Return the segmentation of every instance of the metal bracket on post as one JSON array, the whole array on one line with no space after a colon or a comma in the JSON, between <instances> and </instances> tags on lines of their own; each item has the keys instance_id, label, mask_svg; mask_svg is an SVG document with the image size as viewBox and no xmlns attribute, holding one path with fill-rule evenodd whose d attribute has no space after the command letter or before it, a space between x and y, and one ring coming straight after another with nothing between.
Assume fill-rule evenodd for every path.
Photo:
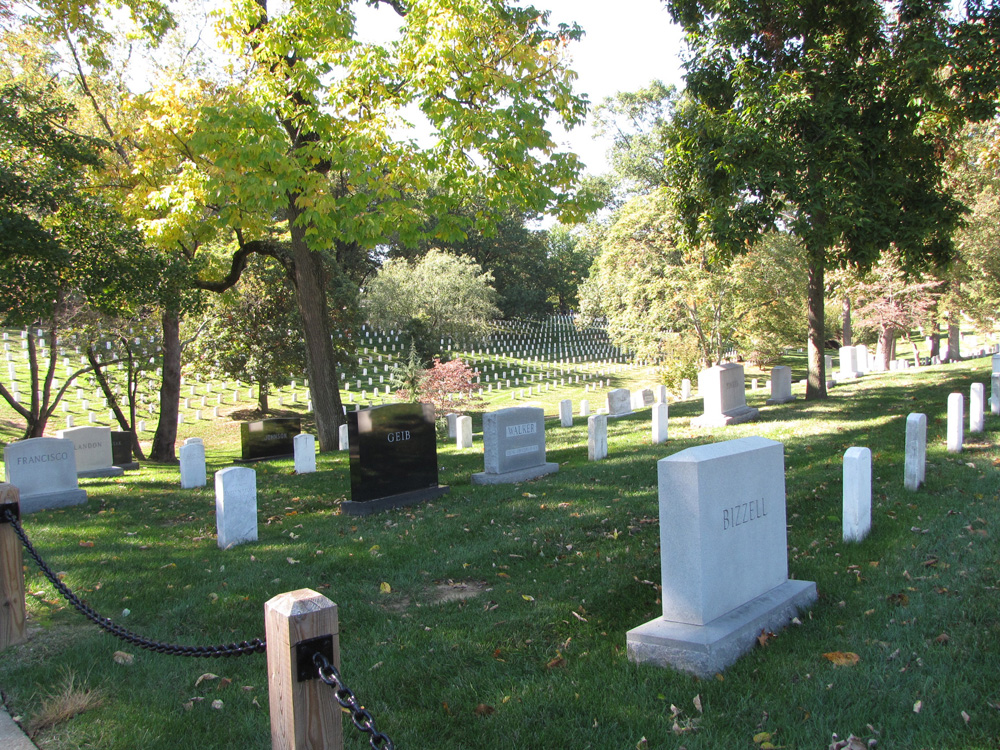
<instances>
[{"instance_id":1,"label":"metal bracket on post","mask_svg":"<svg viewBox=\"0 0 1000 750\"><path fill-rule=\"evenodd\" d=\"M313 660L315 654L320 653L324 655L329 662L333 663L334 658L333 635L326 635L301 641L295 644L297 681L302 682L319 678L319 671Z\"/></svg>"},{"instance_id":2,"label":"metal bracket on post","mask_svg":"<svg viewBox=\"0 0 1000 750\"><path fill-rule=\"evenodd\" d=\"M20 510L20 505L18 501L0 501L0 522L6 522L7 512L9 511L14 520L19 522L21 517Z\"/></svg>"}]
</instances>

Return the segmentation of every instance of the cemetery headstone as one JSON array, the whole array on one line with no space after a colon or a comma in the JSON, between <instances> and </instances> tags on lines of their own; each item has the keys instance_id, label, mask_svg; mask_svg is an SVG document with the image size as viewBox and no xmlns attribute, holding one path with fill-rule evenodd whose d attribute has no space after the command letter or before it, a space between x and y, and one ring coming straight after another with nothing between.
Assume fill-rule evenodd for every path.
<instances>
[{"instance_id":1,"label":"cemetery headstone","mask_svg":"<svg viewBox=\"0 0 1000 750\"><path fill-rule=\"evenodd\" d=\"M472 420L471 416L463 415L456 420L456 447L459 449L468 449L473 447L473 441Z\"/></svg>"},{"instance_id":2,"label":"cemetery headstone","mask_svg":"<svg viewBox=\"0 0 1000 750\"><path fill-rule=\"evenodd\" d=\"M991 374L991 400L990 398L991 412L994 415L1000 415L1000 373L995 372Z\"/></svg>"},{"instance_id":3,"label":"cemetery headstone","mask_svg":"<svg viewBox=\"0 0 1000 750\"><path fill-rule=\"evenodd\" d=\"M348 413L351 490L351 500L341 503L342 511L350 515L367 515L381 510L413 504L442 495L450 489L446 486L439 486L434 411L433 404L403 403L372 407Z\"/></svg>"},{"instance_id":4,"label":"cemetery headstone","mask_svg":"<svg viewBox=\"0 0 1000 750\"><path fill-rule=\"evenodd\" d=\"M613 418L628 415L632 413L631 402L631 392L627 389L622 388L612 390L608 392L607 396L608 416Z\"/></svg>"},{"instance_id":5,"label":"cemetery headstone","mask_svg":"<svg viewBox=\"0 0 1000 750\"><path fill-rule=\"evenodd\" d=\"M851 447L845 453L843 461L843 541L862 541L871 530L872 478L871 450L866 447Z\"/></svg>"},{"instance_id":6,"label":"cemetery headstone","mask_svg":"<svg viewBox=\"0 0 1000 750\"><path fill-rule=\"evenodd\" d=\"M871 368L869 353L867 346L863 344L855 345L856 357L856 362L857 370L863 374L869 372Z\"/></svg>"},{"instance_id":7,"label":"cemetery headstone","mask_svg":"<svg viewBox=\"0 0 1000 750\"><path fill-rule=\"evenodd\" d=\"M545 461L544 409L537 407L513 407L486 413L483 418L484 462L484 472L472 474L471 480L473 484L504 484L530 480L558 471L558 464Z\"/></svg>"},{"instance_id":8,"label":"cemetery headstone","mask_svg":"<svg viewBox=\"0 0 1000 750\"><path fill-rule=\"evenodd\" d=\"M206 460L204 443L199 442L182 445L179 451L181 489L188 489L205 486L207 482Z\"/></svg>"},{"instance_id":9,"label":"cemetery headstone","mask_svg":"<svg viewBox=\"0 0 1000 750\"><path fill-rule=\"evenodd\" d=\"M652 412L652 444L660 444L666 442L668 438L668 405L664 401L653 405Z\"/></svg>"},{"instance_id":10,"label":"cemetery headstone","mask_svg":"<svg viewBox=\"0 0 1000 750\"><path fill-rule=\"evenodd\" d=\"M240 423L242 454L241 458L235 461L238 463L293 457L294 453L293 437L301 432L301 417L280 417L251 422Z\"/></svg>"},{"instance_id":11,"label":"cemetery headstone","mask_svg":"<svg viewBox=\"0 0 1000 750\"><path fill-rule=\"evenodd\" d=\"M296 474L314 473L316 468L315 436L307 433L300 433L293 438L294 461L294 466Z\"/></svg>"},{"instance_id":12,"label":"cemetery headstone","mask_svg":"<svg viewBox=\"0 0 1000 750\"><path fill-rule=\"evenodd\" d=\"M627 632L628 657L632 662L674 667L707 679L726 668L756 645L761 631L777 631L817 598L815 582L788 579L784 466L782 444L756 436L689 448L657 462L659 486L662 616Z\"/></svg>"},{"instance_id":13,"label":"cemetery headstone","mask_svg":"<svg viewBox=\"0 0 1000 750\"><path fill-rule=\"evenodd\" d=\"M608 453L607 422L607 415L599 413L588 418L588 459L592 461L601 460L607 457Z\"/></svg>"},{"instance_id":14,"label":"cemetery headstone","mask_svg":"<svg viewBox=\"0 0 1000 750\"><path fill-rule=\"evenodd\" d=\"M964 398L962 393L951 393L947 401L947 451L953 453L961 453L963 449L964 435Z\"/></svg>"},{"instance_id":15,"label":"cemetery headstone","mask_svg":"<svg viewBox=\"0 0 1000 750\"><path fill-rule=\"evenodd\" d=\"M906 426L904 472L904 487L909 490L917 490L923 482L925 477L926 455L926 430L927 424L926 415L919 413L912 413L907 416Z\"/></svg>"},{"instance_id":16,"label":"cemetery headstone","mask_svg":"<svg viewBox=\"0 0 1000 750\"><path fill-rule=\"evenodd\" d=\"M455 438L457 433L457 419L460 414L454 413L445 414L447 425L447 437L451 439Z\"/></svg>"},{"instance_id":17,"label":"cemetery headstone","mask_svg":"<svg viewBox=\"0 0 1000 750\"><path fill-rule=\"evenodd\" d=\"M132 471L140 469L139 463L133 460L132 447L134 435L131 431L111 431L112 456L113 465L125 471Z\"/></svg>"},{"instance_id":18,"label":"cemetery headstone","mask_svg":"<svg viewBox=\"0 0 1000 750\"><path fill-rule=\"evenodd\" d=\"M770 382L771 382L771 397L764 403L767 405L776 405L794 401L796 397L792 394L791 373L790 367L786 366L775 366L772 370Z\"/></svg>"},{"instance_id":19,"label":"cemetery headstone","mask_svg":"<svg viewBox=\"0 0 1000 750\"><path fill-rule=\"evenodd\" d=\"M46 437L29 439L12 443L4 447L5 475L7 483L15 485L20 493L21 514L26 514L44 510L86 503L87 493L79 488L75 460L75 450L72 440Z\"/></svg>"},{"instance_id":20,"label":"cemetery headstone","mask_svg":"<svg viewBox=\"0 0 1000 750\"><path fill-rule=\"evenodd\" d=\"M580 407L580 417L589 417L589 400L583 399L585 400L581 400Z\"/></svg>"},{"instance_id":21,"label":"cemetery headstone","mask_svg":"<svg viewBox=\"0 0 1000 750\"><path fill-rule=\"evenodd\" d=\"M79 427L57 431L57 437L71 440L74 445L77 474L78 478L94 478L122 476L123 470L113 465L111 430L107 427L95 427Z\"/></svg>"},{"instance_id":22,"label":"cemetery headstone","mask_svg":"<svg viewBox=\"0 0 1000 750\"><path fill-rule=\"evenodd\" d=\"M691 380L684 378L686 379L682 379L681 388L681 396L682 400L688 400L691 396Z\"/></svg>"},{"instance_id":23,"label":"cemetery headstone","mask_svg":"<svg viewBox=\"0 0 1000 750\"><path fill-rule=\"evenodd\" d=\"M985 398L985 386L981 383L972 383L970 389L969 434L982 433L985 428L984 414Z\"/></svg>"},{"instance_id":24,"label":"cemetery headstone","mask_svg":"<svg viewBox=\"0 0 1000 750\"><path fill-rule=\"evenodd\" d=\"M704 399L703 414L691 421L692 426L701 427L718 427L755 420L759 415L759 409L747 407L746 400L744 370L742 365L731 363L707 368L699 373L699 392Z\"/></svg>"},{"instance_id":25,"label":"cemetery headstone","mask_svg":"<svg viewBox=\"0 0 1000 750\"><path fill-rule=\"evenodd\" d=\"M340 451L349 450L349 432L348 425L345 423L339 427L338 436L338 447Z\"/></svg>"},{"instance_id":26,"label":"cemetery headstone","mask_svg":"<svg viewBox=\"0 0 1000 750\"><path fill-rule=\"evenodd\" d=\"M862 373L857 369L857 350L852 346L840 347L840 366L838 378L842 380L861 377Z\"/></svg>"},{"instance_id":27,"label":"cemetery headstone","mask_svg":"<svg viewBox=\"0 0 1000 750\"><path fill-rule=\"evenodd\" d=\"M256 474L253 469L246 467L229 467L215 473L217 542L220 549L227 549L240 544L257 540L258 536L257 523Z\"/></svg>"},{"instance_id":28,"label":"cemetery headstone","mask_svg":"<svg viewBox=\"0 0 1000 750\"><path fill-rule=\"evenodd\" d=\"M572 400L568 399L560 400L559 412L560 414L560 423L562 427L573 427L573 415Z\"/></svg>"}]
</instances>

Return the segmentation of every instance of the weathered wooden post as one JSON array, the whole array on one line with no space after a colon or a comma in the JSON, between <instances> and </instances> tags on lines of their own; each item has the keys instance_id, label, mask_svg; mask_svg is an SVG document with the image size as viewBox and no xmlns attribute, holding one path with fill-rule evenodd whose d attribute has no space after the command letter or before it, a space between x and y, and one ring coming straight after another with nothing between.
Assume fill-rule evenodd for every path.
<instances>
[{"instance_id":1,"label":"weathered wooden post","mask_svg":"<svg viewBox=\"0 0 1000 750\"><path fill-rule=\"evenodd\" d=\"M26 639L26 615L22 547L21 543L10 523L0 521L0 650L22 642ZM0 514L5 505L19 508L20 495L17 487L7 483L0 483ZM15 510L15 515L19 517L19 512Z\"/></svg>"},{"instance_id":2,"label":"weathered wooden post","mask_svg":"<svg viewBox=\"0 0 1000 750\"><path fill-rule=\"evenodd\" d=\"M333 689L318 678L318 669L312 665L312 652L321 651L339 671L340 665L338 611L337 605L324 596L309 588L277 595L265 604L265 623L272 746L272 750L343 750L341 710L335 698Z\"/></svg>"}]
</instances>

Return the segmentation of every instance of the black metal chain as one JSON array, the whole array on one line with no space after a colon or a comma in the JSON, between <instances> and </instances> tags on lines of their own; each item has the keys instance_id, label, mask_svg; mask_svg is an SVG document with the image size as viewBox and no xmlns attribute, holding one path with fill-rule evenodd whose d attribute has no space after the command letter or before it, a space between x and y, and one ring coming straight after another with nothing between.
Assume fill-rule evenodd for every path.
<instances>
[{"instance_id":1,"label":"black metal chain","mask_svg":"<svg viewBox=\"0 0 1000 750\"><path fill-rule=\"evenodd\" d=\"M109 619L102 616L82 601L54 574L31 544L27 536L9 507L4 507L2 521L10 523L28 553L34 560L43 574L71 605L105 631L127 642L147 650L169 655L200 657L226 657L263 653L267 650L265 641L259 638L249 641L212 646L193 646L163 643L140 636L126 629Z\"/></svg>"},{"instance_id":2,"label":"black metal chain","mask_svg":"<svg viewBox=\"0 0 1000 750\"><path fill-rule=\"evenodd\" d=\"M313 662L318 668L320 680L333 688L335 697L339 704L350 712L352 722L357 729L364 733L370 735L369 741L370 747L374 749L394 750L395 746L390 738L376 729L374 717L364 707L360 705L354 693L343 683L340 673L324 654L318 652L313 655Z\"/></svg>"}]
</instances>

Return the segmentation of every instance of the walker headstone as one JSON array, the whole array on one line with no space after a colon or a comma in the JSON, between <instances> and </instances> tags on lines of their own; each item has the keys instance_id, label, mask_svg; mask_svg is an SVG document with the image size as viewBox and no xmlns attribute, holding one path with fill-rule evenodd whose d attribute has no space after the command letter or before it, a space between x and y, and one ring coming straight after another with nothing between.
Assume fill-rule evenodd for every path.
<instances>
[{"instance_id":1,"label":"walker headstone","mask_svg":"<svg viewBox=\"0 0 1000 750\"><path fill-rule=\"evenodd\" d=\"M444 494L450 488L438 485L438 472L434 407L430 404L407 403L379 406L347 413L350 451L351 500L341 503L342 512L352 515L366 515L390 508L409 505Z\"/></svg>"},{"instance_id":2,"label":"walker headstone","mask_svg":"<svg viewBox=\"0 0 1000 750\"><path fill-rule=\"evenodd\" d=\"M758 436L690 448L658 461L663 616L627 632L628 658L633 662L669 666L707 678L724 669L756 645L760 631L776 631L818 597L814 582L788 579L785 489L782 444Z\"/></svg>"},{"instance_id":3,"label":"walker headstone","mask_svg":"<svg viewBox=\"0 0 1000 750\"><path fill-rule=\"evenodd\" d=\"M251 422L240 423L242 455L237 463L294 457L294 436L301 432L301 419L297 417L280 417Z\"/></svg>"},{"instance_id":4,"label":"walker headstone","mask_svg":"<svg viewBox=\"0 0 1000 750\"><path fill-rule=\"evenodd\" d=\"M74 446L72 440L46 437L13 442L4 448L6 482L15 485L20 493L21 514L85 503L87 498L86 492L78 486Z\"/></svg>"},{"instance_id":5,"label":"walker headstone","mask_svg":"<svg viewBox=\"0 0 1000 750\"><path fill-rule=\"evenodd\" d=\"M499 484L525 481L556 472L559 464L545 462L544 410L539 407L513 407L487 413L483 416L484 472L473 474L471 480L475 484Z\"/></svg>"}]
</instances>

